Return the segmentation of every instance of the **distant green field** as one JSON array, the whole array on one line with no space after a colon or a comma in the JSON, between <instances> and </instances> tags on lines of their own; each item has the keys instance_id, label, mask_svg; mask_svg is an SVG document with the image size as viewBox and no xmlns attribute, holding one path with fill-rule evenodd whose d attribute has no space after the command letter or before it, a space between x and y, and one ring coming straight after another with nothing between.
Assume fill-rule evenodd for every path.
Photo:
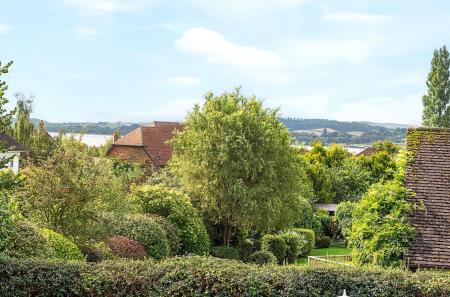
<instances>
[{"instance_id":1,"label":"distant green field","mask_svg":"<svg viewBox=\"0 0 450 297\"><path fill-rule=\"evenodd\" d=\"M309 256L317 256L336 255L347 255L351 254L352 249L348 248L344 248L330 247L331 248L313 249ZM300 265L304 265L308 263L307 257L303 258L298 259L297 264Z\"/></svg>"}]
</instances>

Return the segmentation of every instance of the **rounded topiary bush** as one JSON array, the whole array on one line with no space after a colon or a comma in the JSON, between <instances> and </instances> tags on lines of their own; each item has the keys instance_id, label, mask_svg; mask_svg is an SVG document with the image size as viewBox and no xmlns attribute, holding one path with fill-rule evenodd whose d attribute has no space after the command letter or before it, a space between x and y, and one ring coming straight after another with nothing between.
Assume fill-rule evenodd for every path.
<instances>
[{"instance_id":1,"label":"rounded topiary bush","mask_svg":"<svg viewBox=\"0 0 450 297\"><path fill-rule=\"evenodd\" d=\"M148 256L158 260L168 257L170 248L167 238L166 233L161 225L156 220L145 215L129 215L121 217L112 217L109 222L110 236L123 236L137 241L144 246Z\"/></svg>"},{"instance_id":2,"label":"rounded topiary bush","mask_svg":"<svg viewBox=\"0 0 450 297\"><path fill-rule=\"evenodd\" d=\"M6 249L4 250L4 254L15 258L48 258L53 257L53 250L47 238L43 236L37 227L31 223L27 221L18 221L15 225Z\"/></svg>"},{"instance_id":3,"label":"rounded topiary bush","mask_svg":"<svg viewBox=\"0 0 450 297\"><path fill-rule=\"evenodd\" d=\"M331 246L331 238L328 236L318 236L316 239L316 244L317 248L327 248Z\"/></svg>"},{"instance_id":4,"label":"rounded topiary bush","mask_svg":"<svg viewBox=\"0 0 450 297\"><path fill-rule=\"evenodd\" d=\"M181 247L180 232L176 226L170 222L167 218L157 215L150 215L150 217L154 219L164 230L166 234L168 242L169 248L169 256L174 256L179 254L180 252Z\"/></svg>"},{"instance_id":5,"label":"rounded topiary bush","mask_svg":"<svg viewBox=\"0 0 450 297\"><path fill-rule=\"evenodd\" d=\"M211 256L219 258L239 260L240 258L239 250L237 248L229 246L216 246L211 248Z\"/></svg>"},{"instance_id":6,"label":"rounded topiary bush","mask_svg":"<svg viewBox=\"0 0 450 297\"><path fill-rule=\"evenodd\" d=\"M106 243L102 242L92 242L88 243L84 243L80 245L80 249L83 254L85 255L87 263L88 262L100 262L106 260L110 260L115 258L115 256L110 248Z\"/></svg>"},{"instance_id":7,"label":"rounded topiary bush","mask_svg":"<svg viewBox=\"0 0 450 297\"><path fill-rule=\"evenodd\" d=\"M277 235L267 234L262 237L261 242L261 250L265 251L269 251L273 254L274 254L277 259L278 264L282 264L286 256L287 247L286 243L284 239L281 235Z\"/></svg>"},{"instance_id":8,"label":"rounded topiary bush","mask_svg":"<svg viewBox=\"0 0 450 297\"><path fill-rule=\"evenodd\" d=\"M294 232L288 232L290 233L286 233L282 234L282 237L285 241L287 246L286 255L286 259L288 263L295 263L297 260L300 253L301 249L306 243L306 241L303 236L301 236L298 234Z\"/></svg>"},{"instance_id":9,"label":"rounded topiary bush","mask_svg":"<svg viewBox=\"0 0 450 297\"><path fill-rule=\"evenodd\" d=\"M84 256L76 244L71 240L65 237L61 234L49 229L41 229L41 233L48 241L53 250L53 256L60 259L69 260L76 260L80 261L84 260Z\"/></svg>"},{"instance_id":10,"label":"rounded topiary bush","mask_svg":"<svg viewBox=\"0 0 450 297\"><path fill-rule=\"evenodd\" d=\"M136 241L123 236L115 236L108 239L107 243L113 254L119 257L124 258L143 260L147 257L147 253L143 245Z\"/></svg>"},{"instance_id":11,"label":"rounded topiary bush","mask_svg":"<svg viewBox=\"0 0 450 297\"><path fill-rule=\"evenodd\" d=\"M314 249L315 245L315 233L314 231L310 229L294 228L293 231L301 236L305 237L304 238L307 242L308 243L303 245L300 249L299 257L300 256L306 256Z\"/></svg>"},{"instance_id":12,"label":"rounded topiary bush","mask_svg":"<svg viewBox=\"0 0 450 297\"><path fill-rule=\"evenodd\" d=\"M191 203L189 197L183 193L178 191L169 189L162 186L151 186L147 185L135 189L133 193L133 197L145 213L150 214L156 214L167 218L171 223L177 227L180 232L181 246L181 254L189 254L208 255L210 246L209 237L207 231L200 215Z\"/></svg>"},{"instance_id":13,"label":"rounded topiary bush","mask_svg":"<svg viewBox=\"0 0 450 297\"><path fill-rule=\"evenodd\" d=\"M257 251L249 256L248 261L250 263L252 263L260 265L271 264L275 264L277 263L277 259L274 254L268 251Z\"/></svg>"}]
</instances>

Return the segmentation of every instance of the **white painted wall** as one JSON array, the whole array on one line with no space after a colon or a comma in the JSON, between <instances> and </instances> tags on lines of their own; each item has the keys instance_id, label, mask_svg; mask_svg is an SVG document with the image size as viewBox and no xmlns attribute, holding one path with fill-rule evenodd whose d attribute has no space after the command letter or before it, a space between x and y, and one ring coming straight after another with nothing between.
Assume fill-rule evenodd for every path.
<instances>
[{"instance_id":1,"label":"white painted wall","mask_svg":"<svg viewBox=\"0 0 450 297\"><path fill-rule=\"evenodd\" d=\"M17 174L19 170L20 161L19 152L6 152L4 153L0 153L0 159L3 159L12 158L6 165L3 169L12 169L13 172Z\"/></svg>"}]
</instances>

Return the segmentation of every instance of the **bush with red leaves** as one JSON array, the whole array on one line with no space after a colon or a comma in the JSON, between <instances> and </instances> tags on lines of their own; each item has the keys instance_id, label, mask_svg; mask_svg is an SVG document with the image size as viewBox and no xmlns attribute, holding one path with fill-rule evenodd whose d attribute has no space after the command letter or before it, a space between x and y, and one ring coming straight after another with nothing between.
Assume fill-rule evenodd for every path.
<instances>
[{"instance_id":1,"label":"bush with red leaves","mask_svg":"<svg viewBox=\"0 0 450 297\"><path fill-rule=\"evenodd\" d=\"M124 258L139 259L141 260L147 258L147 253L143 245L136 241L123 236L115 236L109 238L107 243L113 253L119 257Z\"/></svg>"}]
</instances>

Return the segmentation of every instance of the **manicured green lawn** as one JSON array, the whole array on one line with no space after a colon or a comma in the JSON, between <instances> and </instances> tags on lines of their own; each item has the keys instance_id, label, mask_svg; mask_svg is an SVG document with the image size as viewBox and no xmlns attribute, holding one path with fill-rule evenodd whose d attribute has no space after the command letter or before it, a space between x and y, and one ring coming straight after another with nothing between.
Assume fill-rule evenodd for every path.
<instances>
[{"instance_id":1,"label":"manicured green lawn","mask_svg":"<svg viewBox=\"0 0 450 297\"><path fill-rule=\"evenodd\" d=\"M309 256L317 256L336 255L347 255L351 254L351 250L350 248L346 248L330 247L331 248L313 249ZM298 259L297 264L300 265L304 265L308 263L307 257L303 258Z\"/></svg>"}]
</instances>

